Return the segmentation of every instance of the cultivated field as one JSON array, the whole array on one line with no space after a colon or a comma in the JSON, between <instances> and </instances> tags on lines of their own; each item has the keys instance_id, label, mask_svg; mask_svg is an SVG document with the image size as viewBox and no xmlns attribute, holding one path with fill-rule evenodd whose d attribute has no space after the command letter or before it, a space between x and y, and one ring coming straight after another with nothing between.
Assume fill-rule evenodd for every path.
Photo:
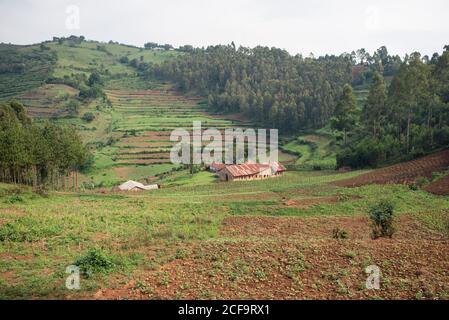
<instances>
[{"instance_id":1,"label":"cultivated field","mask_svg":"<svg viewBox=\"0 0 449 320\"><path fill-rule=\"evenodd\" d=\"M449 195L449 175L445 175L447 176L442 177L425 188L425 190L431 193L438 195Z\"/></svg>"},{"instance_id":2,"label":"cultivated field","mask_svg":"<svg viewBox=\"0 0 449 320\"><path fill-rule=\"evenodd\" d=\"M67 107L68 102L76 96L78 95L78 90L66 85L58 84L48 84L34 90L24 93L16 98L23 104L27 111L29 116L36 118L45 118L67 116L68 112Z\"/></svg>"},{"instance_id":3,"label":"cultivated field","mask_svg":"<svg viewBox=\"0 0 449 320\"><path fill-rule=\"evenodd\" d=\"M47 198L3 184L0 206L0 298L55 298L122 299L193 298L198 299L231 298L303 299L320 298L352 299L405 298L447 299L449 291L448 254L449 199L399 185L373 185L348 189L335 186L334 182L358 176L359 172L342 174L321 172L289 172L283 177L272 180L226 184L204 179L199 183L134 195L118 194L54 194ZM381 198L388 198L396 203L395 233L392 239L371 240L367 207ZM80 291L68 291L65 287L65 267L80 260L85 269ZM365 268L374 263L382 270L381 290L369 290L364 287ZM338 240L333 237L335 227L345 231L348 238Z\"/></svg>"},{"instance_id":4,"label":"cultivated field","mask_svg":"<svg viewBox=\"0 0 449 320\"><path fill-rule=\"evenodd\" d=\"M371 184L410 184L416 182L418 178L423 178L432 179L432 174L447 171L449 166L449 150L445 150L419 159L404 163L402 163L376 170L370 172L351 179L337 182L336 184L340 186L349 187L361 186Z\"/></svg>"},{"instance_id":5,"label":"cultivated field","mask_svg":"<svg viewBox=\"0 0 449 320\"><path fill-rule=\"evenodd\" d=\"M255 126L239 114L227 115L210 113L202 97L179 94L172 84L145 78L134 68L120 61L123 57L149 63L160 63L182 54L174 51L145 50L130 46L85 41L76 45L49 43L41 50L38 46L21 48L21 53L38 60L21 75L3 75L0 81L0 99L17 97L37 122L48 120L75 128L94 154L94 167L80 175L81 192L34 192L28 188L15 185L0 184L0 299L78 299L402 299L449 299L449 212L448 181L449 151L443 151L421 159L377 170L336 173L335 140L325 129L294 137L281 137L285 142L279 159L291 169L280 178L250 182L220 183L212 173L201 171L192 174L169 161L171 130L181 128L190 130L193 121L201 121L204 129L248 128ZM392 238L372 239L368 209L381 199L394 203L394 233ZM62 81L90 75L93 71L101 73L106 99L98 98L85 101L78 98L78 91L66 84L43 84L44 79L50 75ZM162 189L144 193L114 193L110 188L129 179L162 184ZM66 268L74 263L82 269L81 289L73 291L66 289ZM382 275L380 290L367 290L365 268L371 265L379 266ZM361 106L368 92L362 88L356 92ZM70 102L80 102L76 113L70 114ZM83 119L86 112L95 116L90 122ZM11 54L8 47L0 46ZM9 80L12 88L5 87Z\"/></svg>"},{"instance_id":6,"label":"cultivated field","mask_svg":"<svg viewBox=\"0 0 449 320\"><path fill-rule=\"evenodd\" d=\"M315 169L330 170L334 170L336 167L335 147L334 139L329 136L331 135L318 132L314 134L303 135L289 141L283 145L281 149L294 155L297 155L296 159L291 159L290 162L298 168L311 170Z\"/></svg>"}]
</instances>

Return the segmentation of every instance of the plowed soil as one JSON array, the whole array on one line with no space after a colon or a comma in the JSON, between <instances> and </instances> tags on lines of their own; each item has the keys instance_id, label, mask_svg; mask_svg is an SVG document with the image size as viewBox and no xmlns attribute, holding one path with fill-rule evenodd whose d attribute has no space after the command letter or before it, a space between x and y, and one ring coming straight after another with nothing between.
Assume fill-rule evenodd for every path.
<instances>
[{"instance_id":1,"label":"plowed soil","mask_svg":"<svg viewBox=\"0 0 449 320\"><path fill-rule=\"evenodd\" d=\"M424 189L428 192L438 195L449 195L449 175L446 176L432 183Z\"/></svg>"},{"instance_id":2,"label":"plowed soil","mask_svg":"<svg viewBox=\"0 0 449 320\"><path fill-rule=\"evenodd\" d=\"M409 184L415 182L417 178L422 177L431 178L433 172L441 172L447 170L449 166L449 150L445 150L416 160L398 164L384 168L375 170L365 174L349 179L339 181L333 184L342 187L357 187L370 184Z\"/></svg>"},{"instance_id":3,"label":"plowed soil","mask_svg":"<svg viewBox=\"0 0 449 320\"><path fill-rule=\"evenodd\" d=\"M194 243L187 247L175 249L184 253L159 265L155 270L145 272L135 279L117 287L100 290L88 298L99 299L325 299L415 299L419 298L436 299L445 299L449 288L449 240L443 236L427 229L416 220L408 216L401 216L396 223L398 231L392 239L372 240L369 236L369 226L365 217L327 217L307 218L285 217L233 217L225 219L221 232L222 240ZM379 290L368 290L365 285L367 277L365 270L370 265L377 265L381 271L381 286ZM347 231L349 239L339 240L332 238L332 230L335 226Z\"/></svg>"}]
</instances>

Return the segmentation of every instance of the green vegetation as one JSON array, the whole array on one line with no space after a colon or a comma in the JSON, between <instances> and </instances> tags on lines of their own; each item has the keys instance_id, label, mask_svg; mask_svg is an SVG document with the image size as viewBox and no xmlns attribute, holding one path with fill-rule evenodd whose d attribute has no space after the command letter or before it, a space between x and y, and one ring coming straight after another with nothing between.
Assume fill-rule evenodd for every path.
<instances>
[{"instance_id":1,"label":"green vegetation","mask_svg":"<svg viewBox=\"0 0 449 320\"><path fill-rule=\"evenodd\" d=\"M37 126L33 124L31 119L27 117L24 107L16 102L0 105L0 180L6 182L27 184L35 186L50 184L54 188L59 186L62 176L62 184L65 188L66 182L65 176L72 172L78 171L89 166L91 161L90 154L83 145L78 135L73 130L61 127L48 123L42 126Z\"/></svg>"},{"instance_id":2,"label":"green vegetation","mask_svg":"<svg viewBox=\"0 0 449 320\"><path fill-rule=\"evenodd\" d=\"M27 91L38 87L45 83L52 71L56 62L56 58L53 52L49 51L47 47L43 48L36 46L17 46L4 44L0 44L0 100L19 95Z\"/></svg>"},{"instance_id":3,"label":"green vegetation","mask_svg":"<svg viewBox=\"0 0 449 320\"><path fill-rule=\"evenodd\" d=\"M14 270L14 281L0 282L0 296L4 298L51 297L63 297L68 293L63 284L66 277L64 270L75 261L84 271L80 291L69 293L82 297L86 294L93 294L101 287L113 285L117 277L135 277L146 270L151 270L174 259L182 259L186 256L178 250L196 242L220 245L225 241L234 241L221 235L219 231L225 218L233 216L287 216L296 217L365 216L367 211L382 196L396 203L395 213L396 217L412 215L425 218L428 226L436 229L444 226L445 217L441 214L449 209L449 200L445 197L437 197L421 191L412 191L405 186L368 186L360 188L347 189L331 186L330 182L354 176L360 173L339 174L320 172L290 172L278 179L228 184L209 181L165 188L152 192L134 195L120 194L53 194L46 198L24 190L20 194L24 200L11 203L2 200L10 198L14 191L10 185L0 185L0 221L8 220L0 225L0 254L12 255L18 259L1 258L0 271L3 275ZM289 207L284 205L282 199L286 197L300 202L330 196L338 197L339 201L334 203L318 203L314 205L301 207ZM294 255L289 258L286 272L296 278L298 271L304 269L305 262ZM254 270L254 277L264 279L262 271L268 276L268 269ZM352 239L341 228L337 237ZM52 275L42 280L49 271ZM206 178L201 172L198 179ZM237 271L241 273L244 269L237 267Z\"/></svg>"},{"instance_id":4,"label":"green vegetation","mask_svg":"<svg viewBox=\"0 0 449 320\"><path fill-rule=\"evenodd\" d=\"M390 256L411 268L400 274L411 274L410 282L416 281L414 258L434 262L432 272L441 276L443 268L438 264L444 255L437 250L449 232L449 198L424 192L430 180L419 178L410 185L369 185L351 188L338 187L336 182L358 176L369 171L335 172L341 165L356 168L374 167L419 156L448 146L448 83L449 50L430 59L413 54L403 59L390 55L384 46L371 55L363 49L339 56L311 57L293 56L277 48L236 48L234 44L200 49L188 45L175 49L171 45L148 42L143 48L111 42L87 41L84 37L70 36L31 46L0 45L0 107L0 180L8 183L0 183L0 299L85 298L104 294L100 289L126 288L127 294L156 298L169 288L171 297L215 298L228 291L239 292L231 297L248 298L252 289L265 294L272 287L286 292L285 298L308 297L304 294L313 287L321 294L332 287L339 297L374 297L351 286L365 266L375 263L382 267L386 287L393 271L388 267ZM280 177L264 180L229 183L222 183L202 166L180 166L170 163L169 154L174 142L169 140L171 130L177 128L191 129L192 121L201 121L203 128L270 127L281 129L281 159L287 163L288 171ZM161 184L162 189L139 193L117 193L111 188L129 179ZM65 287L66 267L75 264L82 272L81 290L68 292ZM419 287L412 287L406 295L442 297L446 294L438 282L440 292L423 292L421 277ZM394 236L384 247L367 236L367 221L371 223L373 238ZM73 192L62 192L77 184L81 187ZM433 181L443 177L443 173L434 173Z\"/></svg>"},{"instance_id":5,"label":"green vegetation","mask_svg":"<svg viewBox=\"0 0 449 320\"><path fill-rule=\"evenodd\" d=\"M84 276L88 278L97 273L106 273L110 271L114 268L114 263L110 260L113 260L102 250L97 248L89 249L86 255L76 260L74 264L79 267L81 272Z\"/></svg>"},{"instance_id":6,"label":"green vegetation","mask_svg":"<svg viewBox=\"0 0 449 320\"><path fill-rule=\"evenodd\" d=\"M382 237L392 237L395 229L393 225L394 219L393 215L394 211L394 205L391 201L387 200L382 200L369 208L369 214L371 221L372 234L372 238L375 239Z\"/></svg>"},{"instance_id":7,"label":"green vegetation","mask_svg":"<svg viewBox=\"0 0 449 320\"><path fill-rule=\"evenodd\" d=\"M223 112L240 112L257 122L279 129L284 133L293 132L310 128L318 129L325 125L331 116L344 84L350 82L351 76L351 59L347 56L327 56L316 59L289 55L286 51L274 48L258 47L252 49L241 47L237 49L234 44L226 46L212 46L205 49L196 49L191 53L182 55L176 59L169 61L153 69L153 75L176 82L181 90L187 92L194 91L203 96L208 96L208 104L212 110Z\"/></svg>"},{"instance_id":8,"label":"green vegetation","mask_svg":"<svg viewBox=\"0 0 449 320\"><path fill-rule=\"evenodd\" d=\"M445 47L445 52L440 56L436 53L431 60L422 58L418 52L406 57L388 87L380 74L375 74L366 102L362 110L359 125L351 127L350 134L351 138L338 154L337 161L339 166L350 166L355 168L368 167L374 167L394 162L398 162L415 158L449 145L448 87L447 87L449 67L449 47Z\"/></svg>"},{"instance_id":9,"label":"green vegetation","mask_svg":"<svg viewBox=\"0 0 449 320\"><path fill-rule=\"evenodd\" d=\"M286 143L281 146L281 150L294 155L299 156L294 165L289 165L289 168L293 169L308 170L336 170L336 146L333 138L331 134L318 131L313 134L297 136L299 137Z\"/></svg>"}]
</instances>

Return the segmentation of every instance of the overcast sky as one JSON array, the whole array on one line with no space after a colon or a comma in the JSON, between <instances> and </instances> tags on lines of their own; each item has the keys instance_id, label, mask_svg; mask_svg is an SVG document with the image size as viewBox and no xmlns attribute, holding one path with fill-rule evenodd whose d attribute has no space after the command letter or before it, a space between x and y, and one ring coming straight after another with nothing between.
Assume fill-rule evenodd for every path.
<instances>
[{"instance_id":1,"label":"overcast sky","mask_svg":"<svg viewBox=\"0 0 449 320\"><path fill-rule=\"evenodd\" d=\"M28 44L50 39L54 36L83 35L88 39L104 41L112 40L140 46L149 41L176 45L191 44L195 46L205 46L213 44L229 44L232 40L238 45L250 46L263 45L283 48L293 54L300 53L307 55L312 51L316 56L327 53L338 54L363 47L371 52L385 44L391 53L403 54L418 51L430 55L434 52L441 52L444 45L449 44L449 0L375 0L370 1L358 0L196 0L6 0L0 0L0 42Z\"/></svg>"}]
</instances>

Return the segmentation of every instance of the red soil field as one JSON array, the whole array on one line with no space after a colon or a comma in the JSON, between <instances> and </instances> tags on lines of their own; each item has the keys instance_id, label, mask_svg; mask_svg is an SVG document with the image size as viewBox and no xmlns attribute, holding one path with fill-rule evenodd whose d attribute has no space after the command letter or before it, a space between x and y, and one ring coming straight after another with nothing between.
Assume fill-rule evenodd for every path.
<instances>
[{"instance_id":1,"label":"red soil field","mask_svg":"<svg viewBox=\"0 0 449 320\"><path fill-rule=\"evenodd\" d=\"M224 241L193 242L182 247L186 255L175 259L167 259L157 268L143 272L135 279L117 279L116 285L99 290L94 294L86 295L86 299L313 299L414 299L418 291L427 299L433 299L448 291L447 263L448 259L447 238L429 230L415 217L401 216L396 222L398 231L392 239L371 240L368 217L325 217L309 218L287 217L230 217L225 219L219 233L231 240ZM383 279L388 279L388 285L382 285L380 290L367 290L363 288L367 276L364 270L370 263L381 267ZM347 230L349 239L338 240L331 238L335 226ZM151 250L145 249L145 256L155 260L160 251L155 247ZM160 243L169 256L173 256L181 247L168 248L165 243ZM161 277L166 277L167 282L162 282Z\"/></svg>"},{"instance_id":2,"label":"red soil field","mask_svg":"<svg viewBox=\"0 0 449 320\"><path fill-rule=\"evenodd\" d=\"M445 150L416 160L415 160L375 170L365 174L349 179L336 182L334 184L341 187L357 187L370 184L409 184L415 182L417 178L422 177L431 178L433 172L441 172L447 170L449 166L449 150Z\"/></svg>"},{"instance_id":3,"label":"red soil field","mask_svg":"<svg viewBox=\"0 0 449 320\"><path fill-rule=\"evenodd\" d=\"M438 195L449 195L449 175L446 176L432 183L424 189L428 192Z\"/></svg>"}]
</instances>

